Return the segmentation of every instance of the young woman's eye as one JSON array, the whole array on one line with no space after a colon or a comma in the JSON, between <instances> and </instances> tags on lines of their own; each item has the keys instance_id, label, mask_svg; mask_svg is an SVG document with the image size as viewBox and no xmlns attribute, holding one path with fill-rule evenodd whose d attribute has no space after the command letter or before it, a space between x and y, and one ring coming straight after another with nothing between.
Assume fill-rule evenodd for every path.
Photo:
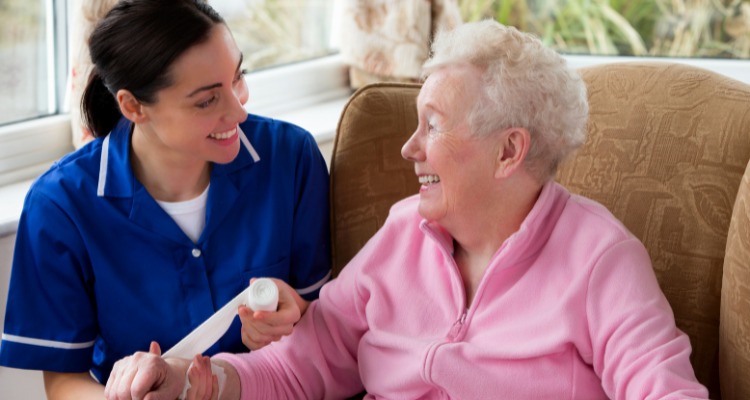
<instances>
[{"instance_id":1,"label":"young woman's eye","mask_svg":"<svg viewBox=\"0 0 750 400\"><path fill-rule=\"evenodd\" d=\"M242 80L247 73L248 71L245 69L241 69L243 70L240 70L238 75L236 77L234 82L236 83Z\"/></svg>"},{"instance_id":2,"label":"young woman's eye","mask_svg":"<svg viewBox=\"0 0 750 400\"><path fill-rule=\"evenodd\" d=\"M197 104L197 107L203 109L208 107L212 104L213 104L216 99L216 96L212 96L211 98L203 102Z\"/></svg>"}]
</instances>

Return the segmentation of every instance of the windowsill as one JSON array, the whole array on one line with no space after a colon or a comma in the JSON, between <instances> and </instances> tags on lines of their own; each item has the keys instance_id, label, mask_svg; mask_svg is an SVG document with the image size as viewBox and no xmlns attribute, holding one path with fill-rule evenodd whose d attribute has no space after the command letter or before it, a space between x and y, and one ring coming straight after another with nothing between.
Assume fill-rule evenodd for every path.
<instances>
[{"instance_id":1,"label":"windowsill","mask_svg":"<svg viewBox=\"0 0 750 400\"><path fill-rule=\"evenodd\" d=\"M299 109L282 112L263 114L265 115L277 119L293 123L302 127L311 132L315 138L316 142L320 145L326 144L334 139L337 124L342 110L349 98L348 96L345 97L338 97L331 100L315 104Z\"/></svg>"}]
</instances>

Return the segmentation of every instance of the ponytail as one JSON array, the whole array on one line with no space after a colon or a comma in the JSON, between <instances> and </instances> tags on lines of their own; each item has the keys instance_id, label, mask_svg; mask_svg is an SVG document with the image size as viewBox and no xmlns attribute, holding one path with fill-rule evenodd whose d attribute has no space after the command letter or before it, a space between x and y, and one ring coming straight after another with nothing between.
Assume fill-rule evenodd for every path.
<instances>
[{"instance_id":1,"label":"ponytail","mask_svg":"<svg viewBox=\"0 0 750 400\"><path fill-rule=\"evenodd\" d=\"M119 106L113 94L108 90L103 80L95 67L91 72L81 100L81 108L84 124L95 138L104 137L113 129L121 117Z\"/></svg>"}]
</instances>

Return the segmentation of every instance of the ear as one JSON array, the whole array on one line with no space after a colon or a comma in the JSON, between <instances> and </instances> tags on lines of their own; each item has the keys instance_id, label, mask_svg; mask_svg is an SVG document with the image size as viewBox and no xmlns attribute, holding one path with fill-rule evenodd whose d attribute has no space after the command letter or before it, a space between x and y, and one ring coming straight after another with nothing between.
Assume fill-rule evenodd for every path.
<instances>
[{"instance_id":1,"label":"ear","mask_svg":"<svg viewBox=\"0 0 750 400\"><path fill-rule=\"evenodd\" d=\"M125 89L119 89L116 94L116 98L122 115L134 123L140 123L145 122L146 116L143 104L129 91Z\"/></svg>"},{"instance_id":2,"label":"ear","mask_svg":"<svg viewBox=\"0 0 750 400\"><path fill-rule=\"evenodd\" d=\"M528 130L523 128L508 128L500 134L500 142L498 147L495 172L495 178L502 178L510 176L515 171L523 165L531 143L530 134Z\"/></svg>"}]
</instances>

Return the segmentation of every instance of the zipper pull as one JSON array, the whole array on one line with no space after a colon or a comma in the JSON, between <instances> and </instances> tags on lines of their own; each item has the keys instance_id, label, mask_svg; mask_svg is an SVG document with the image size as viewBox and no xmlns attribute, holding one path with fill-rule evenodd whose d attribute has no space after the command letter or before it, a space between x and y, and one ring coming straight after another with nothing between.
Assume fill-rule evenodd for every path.
<instances>
[{"instance_id":1,"label":"zipper pull","mask_svg":"<svg viewBox=\"0 0 750 400\"><path fill-rule=\"evenodd\" d=\"M468 310L465 309L458 319L452 326L448 335L448 339L452 341L457 337L463 326L465 322Z\"/></svg>"}]
</instances>

